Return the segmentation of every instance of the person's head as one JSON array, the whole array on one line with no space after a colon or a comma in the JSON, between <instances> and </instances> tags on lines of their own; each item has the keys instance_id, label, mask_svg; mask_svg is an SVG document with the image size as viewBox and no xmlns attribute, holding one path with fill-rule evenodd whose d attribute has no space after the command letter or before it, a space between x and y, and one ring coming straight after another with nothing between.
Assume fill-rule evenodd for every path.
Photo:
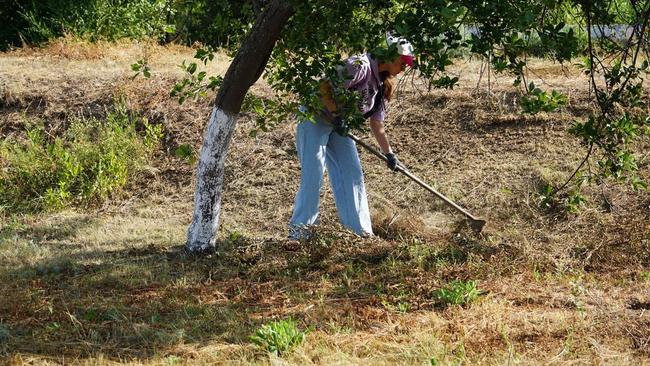
<instances>
[{"instance_id":1,"label":"person's head","mask_svg":"<svg viewBox=\"0 0 650 366\"><path fill-rule=\"evenodd\" d=\"M396 37L389 33L386 38L387 47L388 48L373 52L377 59L379 66L380 72L387 72L391 76L396 76L405 70L407 66L412 67L414 59L412 45L405 39L400 37Z\"/></svg>"},{"instance_id":2,"label":"person's head","mask_svg":"<svg viewBox=\"0 0 650 366\"><path fill-rule=\"evenodd\" d=\"M395 86L395 77L406 69L407 66L412 67L414 59L412 46L409 42L402 38L393 36L388 33L386 38L387 48L380 48L372 52L373 58L377 59L380 76L383 83L383 94L387 101L391 101Z\"/></svg>"},{"instance_id":3,"label":"person's head","mask_svg":"<svg viewBox=\"0 0 650 366\"><path fill-rule=\"evenodd\" d=\"M379 68L380 72L386 71L391 77L396 76L405 70L409 65L400 55L392 60L384 63L379 62Z\"/></svg>"}]
</instances>

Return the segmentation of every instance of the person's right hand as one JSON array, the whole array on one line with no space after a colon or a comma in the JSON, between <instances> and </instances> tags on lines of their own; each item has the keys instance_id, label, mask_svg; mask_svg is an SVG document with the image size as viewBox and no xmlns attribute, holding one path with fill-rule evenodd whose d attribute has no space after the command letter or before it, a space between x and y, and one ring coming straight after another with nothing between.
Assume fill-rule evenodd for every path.
<instances>
[{"instance_id":1,"label":"person's right hand","mask_svg":"<svg viewBox=\"0 0 650 366\"><path fill-rule=\"evenodd\" d=\"M384 154L387 160L387 164L390 169L394 171L398 171L397 167L401 164L394 153L390 152L385 154Z\"/></svg>"},{"instance_id":2,"label":"person's right hand","mask_svg":"<svg viewBox=\"0 0 650 366\"><path fill-rule=\"evenodd\" d=\"M347 136L349 130L347 125L340 116L336 116L333 121L334 129L335 132L342 136Z\"/></svg>"}]
</instances>

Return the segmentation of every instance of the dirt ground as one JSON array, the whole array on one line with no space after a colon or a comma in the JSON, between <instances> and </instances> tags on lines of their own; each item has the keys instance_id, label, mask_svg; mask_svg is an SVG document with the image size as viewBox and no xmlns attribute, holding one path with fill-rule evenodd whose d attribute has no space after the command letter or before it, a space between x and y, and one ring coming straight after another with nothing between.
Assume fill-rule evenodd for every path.
<instances>
[{"instance_id":1,"label":"dirt ground","mask_svg":"<svg viewBox=\"0 0 650 366\"><path fill-rule=\"evenodd\" d=\"M376 238L362 239L340 229L328 181L322 192L321 224L315 239L297 250L285 248L286 227L301 174L294 144L295 117L269 132L250 137L254 118L248 113L242 114L227 160L220 247L215 255L197 258L181 251L192 210L194 166L173 154L177 147L189 143L198 152L210 110L210 98L180 105L168 95L181 72L176 66L193 55L190 49L127 44L116 46L80 44L64 40L43 49L24 49L0 55L0 136L21 134L30 120L42 119L53 135L65 129L70 117L104 116L121 97L132 111L164 126L164 140L149 168L125 192L99 207L3 218L0 242L0 355L9 364L418 364L650 364L650 194L611 182L585 188L586 202L577 215L555 208L540 208L540 193L545 183L560 185L579 164L587 150L566 132L572 121L586 118L591 107L587 80L574 69L537 59L529 76L537 84L567 93L569 105L558 112L524 116L515 104L519 95L506 75L480 75L481 61L460 59L450 72L462 78L455 90L429 90L418 79L402 78L397 100L391 103L385 127L400 160L415 174L470 211L488 220L485 234L477 235L468 230L462 217L406 177L392 173L372 155L360 149ZM248 338L261 323L290 316L311 329L306 342L290 355L279 358L254 348ZM480 297L466 306L442 306L431 294L454 280L477 280ZM148 52L154 74L151 79L134 78L129 66ZM638 149L640 176L650 179L647 139ZM208 71L223 74L229 58L221 54ZM258 96L270 96L270 90L261 82L253 88ZM367 131L359 136L374 143Z\"/></svg>"}]
</instances>

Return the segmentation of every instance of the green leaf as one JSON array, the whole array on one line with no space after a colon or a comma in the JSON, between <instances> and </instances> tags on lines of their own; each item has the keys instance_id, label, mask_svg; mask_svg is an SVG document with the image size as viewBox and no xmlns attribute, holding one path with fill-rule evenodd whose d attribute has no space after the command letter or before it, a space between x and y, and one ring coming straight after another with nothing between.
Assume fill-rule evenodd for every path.
<instances>
[{"instance_id":1,"label":"green leaf","mask_svg":"<svg viewBox=\"0 0 650 366\"><path fill-rule=\"evenodd\" d=\"M187 68L187 72L191 74L194 74L196 72L197 68L197 64L193 62L192 64L191 62Z\"/></svg>"}]
</instances>

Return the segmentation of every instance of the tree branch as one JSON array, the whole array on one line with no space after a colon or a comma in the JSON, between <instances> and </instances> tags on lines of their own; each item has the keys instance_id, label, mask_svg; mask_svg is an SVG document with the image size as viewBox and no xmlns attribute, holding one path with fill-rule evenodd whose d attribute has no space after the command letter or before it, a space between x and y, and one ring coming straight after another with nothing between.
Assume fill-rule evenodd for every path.
<instances>
[{"instance_id":1,"label":"tree branch","mask_svg":"<svg viewBox=\"0 0 650 366\"><path fill-rule=\"evenodd\" d=\"M260 77L268 61L283 28L294 11L290 1L272 0L257 19L225 74L223 83L215 100L215 105L224 110L234 114L239 113L244 98L249 89Z\"/></svg>"}]
</instances>

